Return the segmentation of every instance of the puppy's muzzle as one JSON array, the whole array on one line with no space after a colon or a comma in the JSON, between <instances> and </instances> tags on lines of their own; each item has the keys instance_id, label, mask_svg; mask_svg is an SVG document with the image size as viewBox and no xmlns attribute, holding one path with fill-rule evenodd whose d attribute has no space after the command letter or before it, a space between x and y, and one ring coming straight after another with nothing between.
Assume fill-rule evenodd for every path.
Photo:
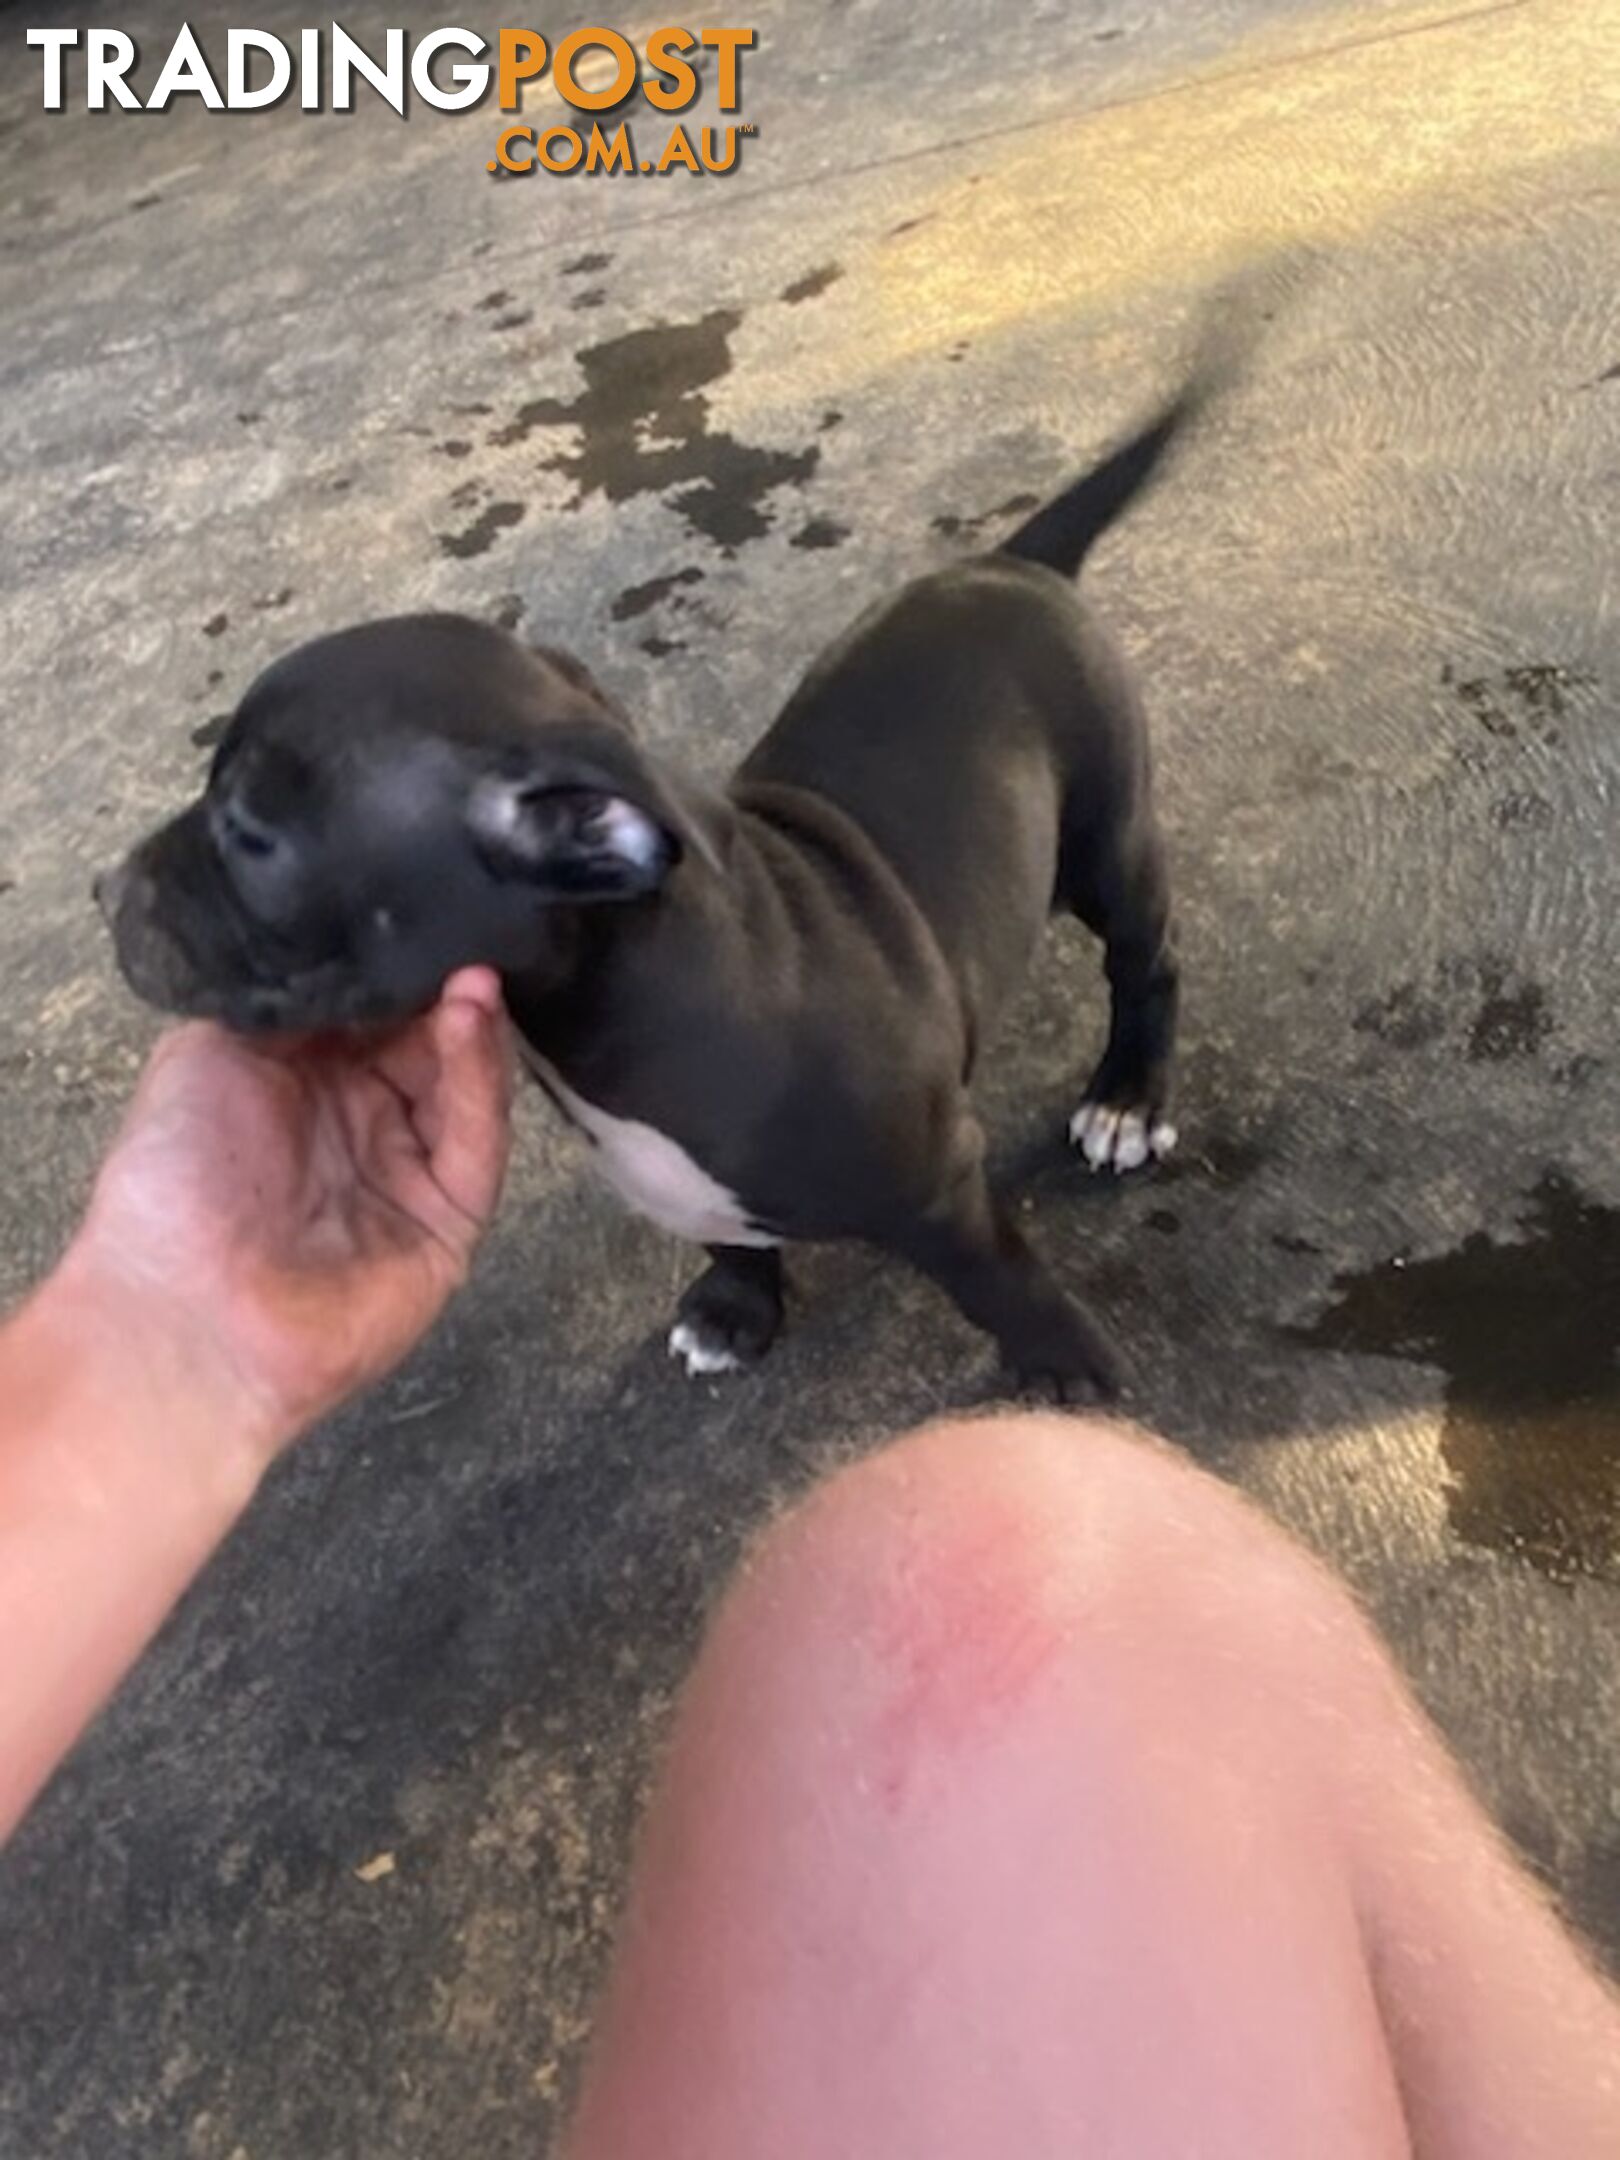
<instances>
[{"instance_id":1,"label":"puppy's muzzle","mask_svg":"<svg viewBox=\"0 0 1620 2160\"><path fill-rule=\"evenodd\" d=\"M167 925L159 919L155 881L137 862L127 861L96 876L92 884L93 900L111 932L121 972L138 997L172 1014L196 1010L199 973L194 959Z\"/></svg>"}]
</instances>

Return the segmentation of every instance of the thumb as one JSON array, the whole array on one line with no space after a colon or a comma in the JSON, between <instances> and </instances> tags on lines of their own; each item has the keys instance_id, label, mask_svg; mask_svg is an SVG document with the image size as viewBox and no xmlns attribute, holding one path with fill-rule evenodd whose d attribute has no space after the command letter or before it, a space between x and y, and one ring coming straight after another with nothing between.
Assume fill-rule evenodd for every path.
<instances>
[{"instance_id":1,"label":"thumb","mask_svg":"<svg viewBox=\"0 0 1620 2160\"><path fill-rule=\"evenodd\" d=\"M463 1215L481 1231L494 1215L504 1178L510 1147L511 1055L507 1024L497 996L493 1007L482 999L457 995L455 980L430 1019L436 1061L430 1163L435 1182Z\"/></svg>"}]
</instances>

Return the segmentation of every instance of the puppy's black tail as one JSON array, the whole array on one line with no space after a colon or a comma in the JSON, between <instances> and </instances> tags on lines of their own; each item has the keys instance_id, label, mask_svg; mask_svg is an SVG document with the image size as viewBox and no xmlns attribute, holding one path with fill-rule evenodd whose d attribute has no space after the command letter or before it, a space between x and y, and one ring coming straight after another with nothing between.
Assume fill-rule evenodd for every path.
<instances>
[{"instance_id":1,"label":"puppy's black tail","mask_svg":"<svg viewBox=\"0 0 1620 2160\"><path fill-rule=\"evenodd\" d=\"M1076 575L1093 544L1150 483L1174 441L1208 400L1209 384L1196 378L1146 427L1041 509L1001 544L1000 552L1043 565L1070 576Z\"/></svg>"},{"instance_id":2,"label":"puppy's black tail","mask_svg":"<svg viewBox=\"0 0 1620 2160\"><path fill-rule=\"evenodd\" d=\"M1149 485L1186 429L1244 367L1263 327L1311 280L1315 268L1303 254L1273 257L1225 283L1206 306L1192 363L1182 388L1148 425L1031 517L1002 544L999 551L1074 576L1095 542Z\"/></svg>"}]
</instances>

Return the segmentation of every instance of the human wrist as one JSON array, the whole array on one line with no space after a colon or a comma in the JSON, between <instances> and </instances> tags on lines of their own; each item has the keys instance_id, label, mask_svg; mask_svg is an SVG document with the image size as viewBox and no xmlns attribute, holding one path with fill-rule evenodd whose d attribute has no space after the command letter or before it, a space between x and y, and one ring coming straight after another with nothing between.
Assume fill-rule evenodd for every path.
<instances>
[{"instance_id":1,"label":"human wrist","mask_svg":"<svg viewBox=\"0 0 1620 2160\"><path fill-rule=\"evenodd\" d=\"M274 1406L244 1379L198 1309L105 1256L81 1234L20 1316L40 1386L58 1417L79 1426L105 1448L137 1451L160 1474L204 1508L228 1514L246 1505L268 1465L292 1435Z\"/></svg>"}]
</instances>

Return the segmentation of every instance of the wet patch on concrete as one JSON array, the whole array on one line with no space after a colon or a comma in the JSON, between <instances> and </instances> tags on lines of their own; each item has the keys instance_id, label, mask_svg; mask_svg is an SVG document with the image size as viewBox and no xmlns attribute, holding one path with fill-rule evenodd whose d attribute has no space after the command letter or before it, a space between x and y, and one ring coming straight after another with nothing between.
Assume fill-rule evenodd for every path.
<instances>
[{"instance_id":1,"label":"wet patch on concrete","mask_svg":"<svg viewBox=\"0 0 1620 2160\"><path fill-rule=\"evenodd\" d=\"M499 501L488 505L471 525L456 533L436 535L443 554L458 559L469 559L487 552L501 532L518 524L526 514L525 506L515 501Z\"/></svg>"},{"instance_id":2,"label":"wet patch on concrete","mask_svg":"<svg viewBox=\"0 0 1620 2160\"><path fill-rule=\"evenodd\" d=\"M461 438L448 438L434 445L437 453L453 460L463 459L472 453L473 444Z\"/></svg>"},{"instance_id":3,"label":"wet patch on concrete","mask_svg":"<svg viewBox=\"0 0 1620 2160\"><path fill-rule=\"evenodd\" d=\"M607 298L606 288L595 287L586 289L575 296L569 304L574 311L592 310L604 304Z\"/></svg>"},{"instance_id":4,"label":"wet patch on concrete","mask_svg":"<svg viewBox=\"0 0 1620 2160\"><path fill-rule=\"evenodd\" d=\"M596 273L610 266L613 258L610 253L590 250L562 266L563 276L587 275Z\"/></svg>"},{"instance_id":5,"label":"wet patch on concrete","mask_svg":"<svg viewBox=\"0 0 1620 2160\"><path fill-rule=\"evenodd\" d=\"M1505 957L1488 954L1477 957L1453 957L1440 966L1431 988L1407 979L1359 1008L1351 1026L1405 1052L1425 1048L1443 1038L1453 1027L1466 1028L1466 1053L1471 1061L1490 1063L1537 1056L1557 1027L1547 994L1541 985L1525 976L1516 979Z\"/></svg>"},{"instance_id":6,"label":"wet patch on concrete","mask_svg":"<svg viewBox=\"0 0 1620 2160\"><path fill-rule=\"evenodd\" d=\"M617 595L610 608L611 618L615 621L626 621L637 617L663 602L679 589L702 581L704 573L698 566L688 565L677 571L662 575L625 589Z\"/></svg>"},{"instance_id":7,"label":"wet patch on concrete","mask_svg":"<svg viewBox=\"0 0 1620 2160\"><path fill-rule=\"evenodd\" d=\"M511 303L513 296L508 289L500 288L485 295L476 304L479 311L492 312L503 310Z\"/></svg>"},{"instance_id":8,"label":"wet patch on concrete","mask_svg":"<svg viewBox=\"0 0 1620 2160\"><path fill-rule=\"evenodd\" d=\"M1450 663L1442 665L1440 682L1450 688L1486 733L1504 742L1531 740L1553 748L1562 740L1558 724L1566 716L1573 692L1592 687L1595 679L1555 663L1521 664L1505 668L1495 675L1460 678Z\"/></svg>"},{"instance_id":9,"label":"wet patch on concrete","mask_svg":"<svg viewBox=\"0 0 1620 2160\"><path fill-rule=\"evenodd\" d=\"M1605 1060L1591 1053L1581 1052L1554 1068L1552 1077L1558 1085L1571 1088L1582 1088L1602 1070Z\"/></svg>"},{"instance_id":10,"label":"wet patch on concrete","mask_svg":"<svg viewBox=\"0 0 1620 2160\"><path fill-rule=\"evenodd\" d=\"M814 517L790 537L789 545L804 550L820 550L836 548L851 536L851 528L826 517Z\"/></svg>"},{"instance_id":11,"label":"wet patch on concrete","mask_svg":"<svg viewBox=\"0 0 1620 2160\"><path fill-rule=\"evenodd\" d=\"M598 491L613 503L674 489L666 498L694 533L703 535L728 554L771 529L765 498L784 486L803 486L819 464L819 448L790 452L747 444L725 431L710 430L707 389L731 372L730 340L742 317L733 310L716 310L698 320L635 330L578 353L586 387L573 399L543 398L526 402L510 423L492 433L491 444L507 447L525 440L535 428L569 427L579 431L579 449L547 459L546 469L562 473L575 483L574 508Z\"/></svg>"},{"instance_id":12,"label":"wet patch on concrete","mask_svg":"<svg viewBox=\"0 0 1620 2160\"><path fill-rule=\"evenodd\" d=\"M1502 830L1521 830L1544 831L1554 823L1555 813L1552 803L1534 790L1517 790L1497 798L1491 805L1492 823Z\"/></svg>"},{"instance_id":13,"label":"wet patch on concrete","mask_svg":"<svg viewBox=\"0 0 1620 2160\"><path fill-rule=\"evenodd\" d=\"M1469 1036L1467 1055L1473 1062L1498 1062L1517 1057L1534 1057L1553 1031L1554 1022L1543 989L1532 981L1510 988L1499 975L1485 985L1485 994Z\"/></svg>"},{"instance_id":14,"label":"wet patch on concrete","mask_svg":"<svg viewBox=\"0 0 1620 2160\"><path fill-rule=\"evenodd\" d=\"M842 265L832 262L817 267L784 287L779 297L784 304L797 305L822 294L845 275Z\"/></svg>"},{"instance_id":15,"label":"wet patch on concrete","mask_svg":"<svg viewBox=\"0 0 1620 2160\"><path fill-rule=\"evenodd\" d=\"M1446 1504L1452 1529L1466 1543L1523 1560L1556 1582L1620 1574L1620 1210L1587 1200L1561 1171L1549 1168L1528 1198L1515 1237L1476 1231L1451 1253L1416 1262L1400 1255L1336 1279L1334 1302L1313 1324L1284 1332L1313 1347L1396 1358L1439 1368L1446 1387L1441 1446L1450 1477Z\"/></svg>"},{"instance_id":16,"label":"wet patch on concrete","mask_svg":"<svg viewBox=\"0 0 1620 2160\"><path fill-rule=\"evenodd\" d=\"M1420 1048L1438 1039L1445 1032L1446 1014L1435 1001L1423 995L1412 982L1400 983L1384 996L1362 1005L1351 1022L1357 1032L1368 1033L1405 1051Z\"/></svg>"},{"instance_id":17,"label":"wet patch on concrete","mask_svg":"<svg viewBox=\"0 0 1620 2160\"><path fill-rule=\"evenodd\" d=\"M496 318L491 329L497 333L508 332L528 325L533 319L533 311L528 309L510 311Z\"/></svg>"},{"instance_id":18,"label":"wet patch on concrete","mask_svg":"<svg viewBox=\"0 0 1620 2160\"><path fill-rule=\"evenodd\" d=\"M954 541L977 542L987 527L1038 508L1041 499L1037 494L1019 491L998 505L971 516L946 513L931 519L931 529L942 537Z\"/></svg>"}]
</instances>

